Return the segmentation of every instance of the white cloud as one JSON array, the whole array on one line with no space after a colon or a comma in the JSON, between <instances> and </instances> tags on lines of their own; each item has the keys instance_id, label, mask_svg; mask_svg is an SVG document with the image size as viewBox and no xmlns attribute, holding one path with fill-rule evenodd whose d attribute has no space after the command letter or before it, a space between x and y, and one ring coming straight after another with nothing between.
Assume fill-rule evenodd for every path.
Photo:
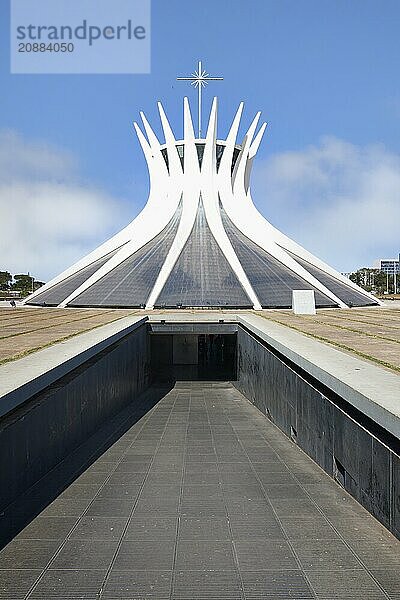
<instances>
[{"instance_id":1,"label":"white cloud","mask_svg":"<svg viewBox=\"0 0 400 600\"><path fill-rule=\"evenodd\" d=\"M14 273L30 271L38 279L47 280L72 264L120 228L128 223L132 216L127 214L126 203L109 196L80 180L76 162L70 154L47 144L28 141L12 131L0 132L0 270L8 270Z\"/></svg>"},{"instance_id":2,"label":"white cloud","mask_svg":"<svg viewBox=\"0 0 400 600\"><path fill-rule=\"evenodd\" d=\"M2 183L6 182L22 180L39 181L45 178L49 178L55 181L60 178L70 177L74 175L77 167L76 161L72 155L64 150L51 146L50 144L39 141L26 140L17 132L13 130L2 130L0 133L0 173Z\"/></svg>"},{"instance_id":3,"label":"white cloud","mask_svg":"<svg viewBox=\"0 0 400 600\"><path fill-rule=\"evenodd\" d=\"M359 267L372 265L375 258L396 256L400 249L400 156L389 152L381 145L357 146L333 137L324 137L317 145L307 147L303 150L281 153L255 164L253 187L253 198L261 212L277 227L311 251L341 271L349 271Z\"/></svg>"}]
</instances>

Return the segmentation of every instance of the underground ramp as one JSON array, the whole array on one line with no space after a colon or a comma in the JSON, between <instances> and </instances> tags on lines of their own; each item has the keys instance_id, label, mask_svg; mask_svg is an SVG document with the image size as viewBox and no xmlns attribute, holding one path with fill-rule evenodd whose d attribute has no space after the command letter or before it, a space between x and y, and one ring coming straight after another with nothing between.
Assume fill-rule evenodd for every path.
<instances>
[{"instance_id":1,"label":"underground ramp","mask_svg":"<svg viewBox=\"0 0 400 600\"><path fill-rule=\"evenodd\" d=\"M183 381L161 395L160 400L119 436L112 445L0 553L0 598L55 599L202 599L318 598L322 599L395 598L400 586L398 567L400 560L400 543L253 406L229 383Z\"/></svg>"}]
</instances>

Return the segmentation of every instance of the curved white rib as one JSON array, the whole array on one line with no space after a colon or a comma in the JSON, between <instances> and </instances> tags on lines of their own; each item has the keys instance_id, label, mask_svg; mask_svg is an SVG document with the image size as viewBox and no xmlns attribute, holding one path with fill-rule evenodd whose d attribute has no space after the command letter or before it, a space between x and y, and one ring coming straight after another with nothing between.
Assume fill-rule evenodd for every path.
<instances>
[{"instance_id":1,"label":"curved white rib","mask_svg":"<svg viewBox=\"0 0 400 600\"><path fill-rule=\"evenodd\" d=\"M195 137L188 99L185 96L184 101L184 172L185 176L181 179L176 180L172 178L182 195L183 201L182 214L177 233L147 301L146 305L146 309L152 309L185 245L193 228L195 222L200 196L200 171L198 157L195 142Z\"/></svg>"},{"instance_id":2,"label":"curved white rib","mask_svg":"<svg viewBox=\"0 0 400 600\"><path fill-rule=\"evenodd\" d=\"M245 171L248 159L250 145L254 135L261 113L262 112L258 112L252 122L243 140L240 153L237 159L234 169L232 177L233 184L233 188L235 191L235 186L243 184L245 177Z\"/></svg>"},{"instance_id":3,"label":"curved white rib","mask_svg":"<svg viewBox=\"0 0 400 600\"><path fill-rule=\"evenodd\" d=\"M376 302L383 305L383 303L345 277L326 263L308 251L277 229L265 219L255 206L251 196L250 189L246 188L246 181L244 185L247 200L247 204L243 206L248 213L249 219L249 223L256 224L264 230L262 236L263 237L267 234L280 248L288 250L302 258L313 265L325 271L335 279ZM312 279L307 279L310 284L313 279L312 286L318 284L318 289L332 299L336 299L341 308L347 308L346 304L338 298L302 267L296 263L303 273L307 273ZM264 123L250 147L249 152L249 161L252 161L259 147L261 140L268 123ZM294 259L284 251L283 255L285 262L290 260L293 266ZM238 194L243 191L238 188L234 191ZM241 182L238 178L238 187Z\"/></svg>"},{"instance_id":4,"label":"curved white rib","mask_svg":"<svg viewBox=\"0 0 400 600\"><path fill-rule=\"evenodd\" d=\"M228 185L226 178L226 173L219 173L219 185L221 202L228 216L237 228L245 235L251 239L259 246L321 292L325 294L342 308L347 307L340 299L323 285L275 243L271 235L266 234L265 229L260 230L257 222L260 215L263 223L268 223L258 212L256 219L249 209L249 203L246 197L245 185L246 165L252 144L252 140L259 118L259 113L252 123L244 139L241 156L237 157L242 161L236 170L236 176L232 186ZM265 126L262 126L253 143L253 150L259 146L262 134L265 130ZM231 152L236 140L232 137L229 142ZM238 129L238 123L234 122L236 133Z\"/></svg>"},{"instance_id":5,"label":"curved white rib","mask_svg":"<svg viewBox=\"0 0 400 600\"><path fill-rule=\"evenodd\" d=\"M206 219L212 234L250 300L255 310L261 310L261 305L231 244L223 225L219 208L216 165L216 145L217 103L217 99L214 98L211 111L206 138L206 142L202 167L202 173L204 173L204 179L202 187L202 196Z\"/></svg>"},{"instance_id":6,"label":"curved white rib","mask_svg":"<svg viewBox=\"0 0 400 600\"><path fill-rule=\"evenodd\" d=\"M385 304L377 298L361 288L356 284L331 267L326 263L311 253L277 229L273 225L266 221L266 225L274 239L276 244L283 249L291 252L308 262L312 265L324 271L338 281L353 289L359 293L372 300L373 302L383 306ZM265 221L264 217L259 213L252 200L250 195L248 194L255 210L252 211L254 219L256 217L256 213L258 213L259 217Z\"/></svg>"},{"instance_id":7,"label":"curved white rib","mask_svg":"<svg viewBox=\"0 0 400 600\"><path fill-rule=\"evenodd\" d=\"M181 177L183 173L181 162L176 148L177 143L164 110L161 102L158 102L158 108L163 129L168 156L169 168L169 173L171 177Z\"/></svg>"},{"instance_id":8,"label":"curved white rib","mask_svg":"<svg viewBox=\"0 0 400 600\"><path fill-rule=\"evenodd\" d=\"M168 224L177 210L180 198L171 185L171 179L168 175L166 164L161 154L159 143L143 115L143 122L149 137L150 145L148 143L136 122L135 128L146 158L150 175L150 192L148 201L142 211L130 225L130 240L112 257L108 261L62 302L59 306L64 307L128 258L162 231Z\"/></svg>"},{"instance_id":9,"label":"curved white rib","mask_svg":"<svg viewBox=\"0 0 400 600\"><path fill-rule=\"evenodd\" d=\"M244 104L242 101L239 105L227 137L224 151L221 159L218 174L219 172L219 179L223 178L232 183L231 174L231 168L233 156L234 151L239 127Z\"/></svg>"},{"instance_id":10,"label":"curved white rib","mask_svg":"<svg viewBox=\"0 0 400 600\"><path fill-rule=\"evenodd\" d=\"M260 228L255 214L248 210L246 211L241 210L241 205L228 201L226 195L222 194L221 200L228 216L236 227L246 236L269 254L304 280L329 298L335 303L342 308L346 308L347 305L334 294L283 250L266 231L264 227ZM249 220L253 222L249 226Z\"/></svg>"},{"instance_id":11,"label":"curved white rib","mask_svg":"<svg viewBox=\"0 0 400 600\"><path fill-rule=\"evenodd\" d=\"M143 220L143 214L149 211L149 204L152 199L151 190L146 204L139 215L121 231L67 269L40 288L24 300L25 303L30 301L40 294L48 290L58 283L73 275L98 260L130 241L136 228L137 219ZM151 179L155 182L158 175L158 171L154 169L152 152L149 144L138 127L136 123L134 125L144 154L146 159ZM69 297L60 304L60 307L64 307L69 299Z\"/></svg>"}]
</instances>

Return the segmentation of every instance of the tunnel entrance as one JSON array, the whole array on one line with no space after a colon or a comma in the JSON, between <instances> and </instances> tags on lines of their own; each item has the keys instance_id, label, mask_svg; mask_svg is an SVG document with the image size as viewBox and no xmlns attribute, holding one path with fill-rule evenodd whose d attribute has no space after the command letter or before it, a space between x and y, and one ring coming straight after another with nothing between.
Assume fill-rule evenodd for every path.
<instances>
[{"instance_id":1,"label":"tunnel entrance","mask_svg":"<svg viewBox=\"0 0 400 600\"><path fill-rule=\"evenodd\" d=\"M151 337L151 373L153 381L200 380L212 380L229 381L236 380L236 363L237 337L236 333L229 334L209 333L187 333L167 334L153 333Z\"/></svg>"}]
</instances>

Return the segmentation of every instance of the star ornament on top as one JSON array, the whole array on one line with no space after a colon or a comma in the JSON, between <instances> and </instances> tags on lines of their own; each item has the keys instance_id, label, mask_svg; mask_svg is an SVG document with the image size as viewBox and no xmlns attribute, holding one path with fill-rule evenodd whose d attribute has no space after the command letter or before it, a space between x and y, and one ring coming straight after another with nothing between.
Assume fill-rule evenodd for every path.
<instances>
[{"instance_id":1,"label":"star ornament on top","mask_svg":"<svg viewBox=\"0 0 400 600\"><path fill-rule=\"evenodd\" d=\"M211 77L202 67L202 63L203 62L199 61L197 70L194 71L190 77L178 77L177 80L180 81L190 81L192 86L198 89L198 137L201 138L201 118L202 96L202 88L206 86L210 81L222 81L224 77Z\"/></svg>"}]
</instances>

